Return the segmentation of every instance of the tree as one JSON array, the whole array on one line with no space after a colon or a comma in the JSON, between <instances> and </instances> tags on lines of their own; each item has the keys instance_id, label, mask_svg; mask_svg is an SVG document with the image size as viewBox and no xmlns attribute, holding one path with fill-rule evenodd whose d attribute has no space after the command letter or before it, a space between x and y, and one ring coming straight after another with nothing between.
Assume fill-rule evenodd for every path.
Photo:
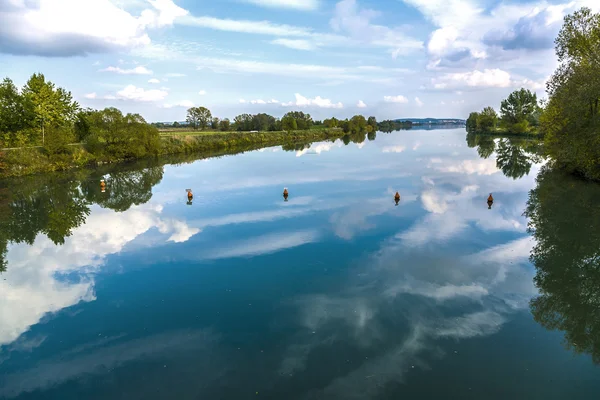
<instances>
[{"instance_id":1,"label":"tree","mask_svg":"<svg viewBox=\"0 0 600 400\"><path fill-rule=\"evenodd\" d=\"M565 17L563 26L555 41L557 58L561 64L547 83L548 101L539 119L540 129L545 135L544 146L548 155L553 159L555 166L589 179L600 180L600 135L598 134L600 125L600 14L593 14L589 8L583 8L571 15Z\"/></svg>"},{"instance_id":2,"label":"tree","mask_svg":"<svg viewBox=\"0 0 600 400\"><path fill-rule=\"evenodd\" d=\"M204 107L193 107L187 110L187 116L186 120L191 127L195 130L199 128L202 130L206 128L212 120L212 116L211 111Z\"/></svg>"},{"instance_id":3,"label":"tree","mask_svg":"<svg viewBox=\"0 0 600 400\"><path fill-rule=\"evenodd\" d=\"M330 118L332 119L327 119L323 121L324 126L328 128L333 128L338 127L338 120L335 118Z\"/></svg>"},{"instance_id":4,"label":"tree","mask_svg":"<svg viewBox=\"0 0 600 400\"><path fill-rule=\"evenodd\" d=\"M230 129L230 120L226 118L219 122L219 130L224 131L229 131Z\"/></svg>"},{"instance_id":5,"label":"tree","mask_svg":"<svg viewBox=\"0 0 600 400\"><path fill-rule=\"evenodd\" d=\"M298 128L297 122L296 119L289 115L285 115L281 120L282 130L287 131L297 130Z\"/></svg>"},{"instance_id":6,"label":"tree","mask_svg":"<svg viewBox=\"0 0 600 400\"><path fill-rule=\"evenodd\" d=\"M253 116L252 121L252 130L263 131L273 130L275 123L275 118L265 113L261 113Z\"/></svg>"},{"instance_id":7,"label":"tree","mask_svg":"<svg viewBox=\"0 0 600 400\"><path fill-rule=\"evenodd\" d=\"M56 88L52 82L46 80L44 74L33 74L27 82L22 91L23 95L32 106L36 121L40 129L40 138L39 143L44 145L45 139L45 129L47 125L61 126L65 124L72 124L75 120L76 114L79 108L79 104L72 99L71 93L61 88Z\"/></svg>"},{"instance_id":8,"label":"tree","mask_svg":"<svg viewBox=\"0 0 600 400\"><path fill-rule=\"evenodd\" d=\"M476 132L477 130L477 120L479 117L479 113L477 112L471 112L466 122L466 130L469 132Z\"/></svg>"},{"instance_id":9,"label":"tree","mask_svg":"<svg viewBox=\"0 0 600 400\"><path fill-rule=\"evenodd\" d=\"M367 125L372 127L372 130L373 132L377 131L378 126L377 123L376 117L372 116L368 118Z\"/></svg>"},{"instance_id":10,"label":"tree","mask_svg":"<svg viewBox=\"0 0 600 400\"><path fill-rule=\"evenodd\" d=\"M486 107L478 115L476 119L476 126L478 132L489 132L496 128L498 117L496 111L491 107Z\"/></svg>"},{"instance_id":11,"label":"tree","mask_svg":"<svg viewBox=\"0 0 600 400\"><path fill-rule=\"evenodd\" d=\"M249 114L243 114L236 116L234 119L234 129L238 131L248 131L252 130L252 126L253 116Z\"/></svg>"},{"instance_id":12,"label":"tree","mask_svg":"<svg viewBox=\"0 0 600 400\"><path fill-rule=\"evenodd\" d=\"M289 112L285 114L283 118L289 117L296 120L297 129L302 130L306 130L310 129L313 124L312 118L309 114L305 114L302 112L296 111L292 111L294 112Z\"/></svg>"},{"instance_id":13,"label":"tree","mask_svg":"<svg viewBox=\"0 0 600 400\"><path fill-rule=\"evenodd\" d=\"M537 98L536 94L527 89L521 88L520 90L512 92L507 98L501 102L501 120L505 127L512 133L526 133L529 129L529 121L531 117L538 108Z\"/></svg>"},{"instance_id":14,"label":"tree","mask_svg":"<svg viewBox=\"0 0 600 400\"><path fill-rule=\"evenodd\" d=\"M215 117L213 117L211 121L211 129L217 130L218 128L219 130L219 118Z\"/></svg>"},{"instance_id":15,"label":"tree","mask_svg":"<svg viewBox=\"0 0 600 400\"><path fill-rule=\"evenodd\" d=\"M6 146L17 146L26 144L34 140L31 129L35 124L35 115L33 111L33 105L26 97L22 95L14 84L9 78L5 78L0 84L0 141L3 141Z\"/></svg>"}]
</instances>

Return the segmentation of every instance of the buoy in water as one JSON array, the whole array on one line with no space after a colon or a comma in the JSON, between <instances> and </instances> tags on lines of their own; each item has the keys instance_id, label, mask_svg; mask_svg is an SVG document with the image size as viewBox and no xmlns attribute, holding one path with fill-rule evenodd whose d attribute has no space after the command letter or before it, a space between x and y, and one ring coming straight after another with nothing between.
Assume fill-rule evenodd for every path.
<instances>
[{"instance_id":1,"label":"buoy in water","mask_svg":"<svg viewBox=\"0 0 600 400\"><path fill-rule=\"evenodd\" d=\"M285 201L288 201L288 198L289 194L287 188L284 188L283 195Z\"/></svg>"},{"instance_id":2,"label":"buoy in water","mask_svg":"<svg viewBox=\"0 0 600 400\"><path fill-rule=\"evenodd\" d=\"M489 202L493 202L494 200L494 199L492 195L492 194L491 192L487 200Z\"/></svg>"},{"instance_id":3,"label":"buoy in water","mask_svg":"<svg viewBox=\"0 0 600 400\"><path fill-rule=\"evenodd\" d=\"M190 189L186 189L188 200L194 199L193 198L192 190Z\"/></svg>"}]
</instances>

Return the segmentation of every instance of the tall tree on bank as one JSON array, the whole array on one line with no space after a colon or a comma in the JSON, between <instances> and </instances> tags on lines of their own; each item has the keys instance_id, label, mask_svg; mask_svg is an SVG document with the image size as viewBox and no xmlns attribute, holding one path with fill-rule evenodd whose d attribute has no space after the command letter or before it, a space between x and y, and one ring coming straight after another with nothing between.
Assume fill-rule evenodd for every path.
<instances>
[{"instance_id":1,"label":"tall tree on bank","mask_svg":"<svg viewBox=\"0 0 600 400\"><path fill-rule=\"evenodd\" d=\"M501 102L501 120L504 127L511 133L523 133L527 132L532 124L532 118L534 114L538 109L537 96L536 94L527 89L521 88L520 90L512 92L507 98Z\"/></svg>"},{"instance_id":2,"label":"tall tree on bank","mask_svg":"<svg viewBox=\"0 0 600 400\"><path fill-rule=\"evenodd\" d=\"M199 128L202 130L207 128L207 127L212 121L212 116L211 111L204 107L193 107L189 109L188 108L187 113L186 122L195 130Z\"/></svg>"},{"instance_id":3,"label":"tall tree on bank","mask_svg":"<svg viewBox=\"0 0 600 400\"><path fill-rule=\"evenodd\" d=\"M45 144L45 133L46 127L51 126L55 128L69 124L72 124L75 120L76 114L79 109L79 104L73 100L70 92L62 88L56 88L52 82L46 80L44 75L35 73L31 76L23 89L22 94L27 102L31 103L37 124L40 128L41 144ZM61 129L54 129L55 133L61 131Z\"/></svg>"},{"instance_id":4,"label":"tall tree on bank","mask_svg":"<svg viewBox=\"0 0 600 400\"><path fill-rule=\"evenodd\" d=\"M556 166L560 167L589 179L600 180L600 14L595 14L585 7L565 17L563 26L555 42L555 47L560 65L547 84L549 99L540 121L541 130L545 133L545 146L547 153L554 161Z\"/></svg>"}]
</instances>

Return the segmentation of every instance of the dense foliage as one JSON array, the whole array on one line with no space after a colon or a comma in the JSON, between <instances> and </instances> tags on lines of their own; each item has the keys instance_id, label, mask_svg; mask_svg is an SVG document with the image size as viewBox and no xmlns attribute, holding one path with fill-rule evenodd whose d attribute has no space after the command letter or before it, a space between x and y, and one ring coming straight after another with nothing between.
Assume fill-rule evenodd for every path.
<instances>
[{"instance_id":1,"label":"dense foliage","mask_svg":"<svg viewBox=\"0 0 600 400\"><path fill-rule=\"evenodd\" d=\"M562 28L555 42L558 60L561 64L546 85L549 98L540 122L542 130L545 134L545 144L549 155L558 167L583 176L589 179L600 180L600 24L600 14L593 14L589 8L583 8L573 14L566 17Z\"/></svg>"}]
</instances>

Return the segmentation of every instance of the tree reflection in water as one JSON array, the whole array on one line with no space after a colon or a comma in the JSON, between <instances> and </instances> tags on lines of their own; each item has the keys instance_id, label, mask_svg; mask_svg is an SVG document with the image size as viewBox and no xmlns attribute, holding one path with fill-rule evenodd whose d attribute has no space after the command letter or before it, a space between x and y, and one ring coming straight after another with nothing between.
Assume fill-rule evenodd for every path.
<instances>
[{"instance_id":1,"label":"tree reflection in water","mask_svg":"<svg viewBox=\"0 0 600 400\"><path fill-rule=\"evenodd\" d=\"M55 245L62 245L75 229L83 224L90 212L90 206L94 204L120 212L128 210L132 205L140 205L149 201L152 195L152 187L161 181L164 169L160 166L148 166L140 169L140 164L136 163L128 168L105 174L100 171L65 174L50 174L23 178L2 182L0 189L0 272L6 271L7 265L6 258L8 243L25 243L32 245L39 234L45 234ZM103 176L106 182L106 192L102 192L99 183Z\"/></svg>"},{"instance_id":2,"label":"tree reflection in water","mask_svg":"<svg viewBox=\"0 0 600 400\"><path fill-rule=\"evenodd\" d=\"M600 195L600 185L578 180L573 177L544 166L537 178L537 186L530 194L525 214L529 219L529 230L537 241L531 253L530 259L537 271L535 282L540 291L540 295L531 300L530 307L535 320L547 329L564 331L566 346L577 353L590 353L595 363L600 363L600 206L598 202Z\"/></svg>"}]
</instances>

